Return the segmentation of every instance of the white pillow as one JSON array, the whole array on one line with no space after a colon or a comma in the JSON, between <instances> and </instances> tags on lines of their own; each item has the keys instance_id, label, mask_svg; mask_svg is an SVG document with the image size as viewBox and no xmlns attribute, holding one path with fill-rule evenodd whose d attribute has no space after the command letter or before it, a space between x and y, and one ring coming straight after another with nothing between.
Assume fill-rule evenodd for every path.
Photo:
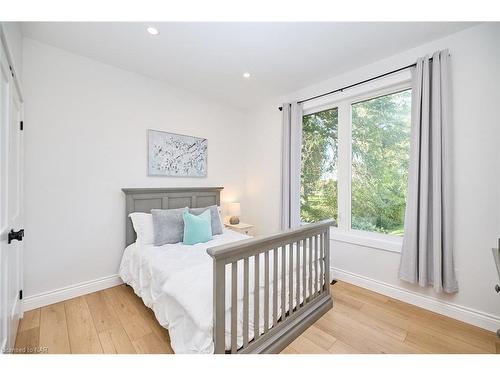
<instances>
[{"instance_id":1,"label":"white pillow","mask_svg":"<svg viewBox=\"0 0 500 375\"><path fill-rule=\"evenodd\" d=\"M154 244L154 234L152 214L148 213L138 212L134 212L128 215L131 218L133 226L137 236L136 242L140 245L145 245Z\"/></svg>"}]
</instances>

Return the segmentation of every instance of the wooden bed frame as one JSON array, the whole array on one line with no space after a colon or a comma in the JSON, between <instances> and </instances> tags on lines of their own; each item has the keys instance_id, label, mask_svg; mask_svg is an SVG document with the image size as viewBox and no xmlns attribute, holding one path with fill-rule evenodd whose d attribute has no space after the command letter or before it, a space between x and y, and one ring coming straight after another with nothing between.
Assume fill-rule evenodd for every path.
<instances>
[{"instance_id":1,"label":"wooden bed frame","mask_svg":"<svg viewBox=\"0 0 500 375\"><path fill-rule=\"evenodd\" d=\"M213 260L213 281L214 343L215 353L278 353L282 350L333 306L329 285L330 280L329 271L329 230L334 221L326 220L321 222L304 226L268 236L263 236L214 247L206 250ZM126 246L135 241L135 233L128 215L132 212L148 212L152 209L168 209L186 207L196 208L220 204L220 192L222 187L192 187L187 188L150 188L122 189L126 196ZM243 262L243 347L237 347L237 303L238 261ZM231 351L225 351L226 268L230 268L231 307L230 329L231 333ZM259 293L254 294L254 310L249 312L249 287L255 290L264 289L264 316L260 317L259 300ZM253 339L249 340L249 313L253 314L254 322L264 321L264 332L260 333L256 324ZM277 291L278 282L273 282L273 301L269 303L270 287L270 274L281 280L284 286L279 297ZM249 286L249 260L254 256L254 286ZM284 254L288 254L288 274L278 272L278 259L282 259L280 269L286 270L286 258ZM300 266L293 268L293 259L299 259ZM261 255L264 260L264 270L259 265ZM264 271L263 284L258 274ZM273 256L273 267L270 271L270 260ZM278 316L277 309L286 312ZM302 296L302 302L293 304L294 299L300 301ZM272 323L268 320L272 311ZM284 305L288 295L288 306Z\"/></svg>"}]
</instances>

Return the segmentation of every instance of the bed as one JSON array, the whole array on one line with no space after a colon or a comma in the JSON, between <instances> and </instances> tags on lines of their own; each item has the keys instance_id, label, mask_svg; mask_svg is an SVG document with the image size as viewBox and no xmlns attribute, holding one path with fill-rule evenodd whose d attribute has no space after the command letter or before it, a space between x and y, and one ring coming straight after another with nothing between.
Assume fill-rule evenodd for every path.
<instances>
[{"instance_id":1,"label":"bed","mask_svg":"<svg viewBox=\"0 0 500 375\"><path fill-rule=\"evenodd\" d=\"M127 214L134 212L147 212L156 208L167 209L185 207L196 208L220 204L220 187L200 188L123 189L126 197L126 245L119 272L124 282L130 285L147 306L151 308L160 324L169 330L172 347L175 353L276 353L282 350L333 305L329 290L329 231L332 221L326 221L305 226L273 235L253 238L227 229L208 242L194 245L170 244L161 246L141 245L135 242L135 233Z\"/></svg>"}]
</instances>

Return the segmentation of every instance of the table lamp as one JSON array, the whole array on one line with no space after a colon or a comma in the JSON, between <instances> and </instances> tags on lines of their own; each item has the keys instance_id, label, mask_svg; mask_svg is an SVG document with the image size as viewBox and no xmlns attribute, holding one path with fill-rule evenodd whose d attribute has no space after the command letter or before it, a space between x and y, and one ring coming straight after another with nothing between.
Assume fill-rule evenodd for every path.
<instances>
[{"instance_id":1,"label":"table lamp","mask_svg":"<svg viewBox=\"0 0 500 375\"><path fill-rule=\"evenodd\" d=\"M239 202L229 203L228 212L230 216L231 216L229 221L231 225L239 224L239 217L241 214L241 207Z\"/></svg>"}]
</instances>

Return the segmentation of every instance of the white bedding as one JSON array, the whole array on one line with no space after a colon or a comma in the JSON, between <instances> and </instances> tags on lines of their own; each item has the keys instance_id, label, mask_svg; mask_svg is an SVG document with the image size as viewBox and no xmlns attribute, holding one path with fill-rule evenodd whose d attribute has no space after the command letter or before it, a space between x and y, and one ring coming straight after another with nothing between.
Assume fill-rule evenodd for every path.
<instances>
[{"instance_id":1,"label":"white bedding","mask_svg":"<svg viewBox=\"0 0 500 375\"><path fill-rule=\"evenodd\" d=\"M225 229L223 235L217 235L209 242L195 245L171 244L157 247L152 245L139 246L136 242L126 248L122 260L119 273L124 282L132 286L136 294L142 298L145 304L153 310L159 323L169 330L172 347L175 353L214 353L213 332L212 259L206 252L207 248L248 238L247 236ZM237 338L238 346L242 346L243 304L243 264L241 260L238 264L238 323ZM226 267L226 349L230 349L230 319L231 313L230 304L231 292L230 288L231 268ZM269 268L270 272L269 315L270 328L272 325L273 255L271 251ZM253 274L254 266L252 257L249 261L249 283L250 287L249 311L253 311L253 289L254 281ZM263 311L264 288L260 287L260 319L259 324L260 332L264 332ZM260 285L263 285L264 275L264 254L260 258ZM253 314L250 314L249 322L250 340L253 336ZM280 298L281 292L281 278L278 278L278 305L281 306ZM277 316L281 316L281 308L277 309ZM286 270L290 261L286 256ZM287 291L286 305L288 308L288 293ZM294 256L293 263L294 271L296 260ZM281 256L277 261L281 267ZM278 276L282 271L280 266ZM312 276L314 280L314 268ZM294 289L296 281L294 277Z\"/></svg>"}]
</instances>

